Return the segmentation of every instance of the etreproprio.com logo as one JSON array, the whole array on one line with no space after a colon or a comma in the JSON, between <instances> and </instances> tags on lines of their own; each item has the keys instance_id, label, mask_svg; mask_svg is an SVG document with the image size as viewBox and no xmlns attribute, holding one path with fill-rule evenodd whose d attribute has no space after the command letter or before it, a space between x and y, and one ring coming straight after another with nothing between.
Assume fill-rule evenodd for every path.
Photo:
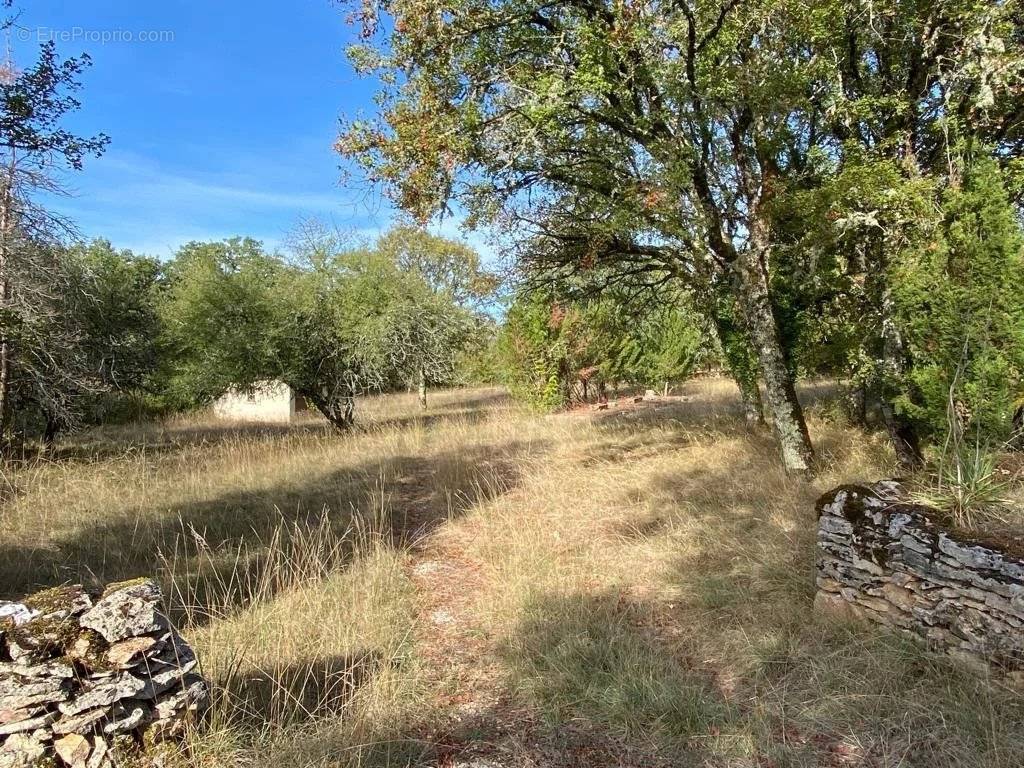
<instances>
[{"instance_id":1,"label":"etreproprio.com logo","mask_svg":"<svg viewBox=\"0 0 1024 768\"><path fill-rule=\"evenodd\" d=\"M23 42L88 43L104 45L109 44L140 43L173 43L176 35L173 30L94 29L82 27L58 28L36 27L34 28L18 28L17 33L18 39Z\"/></svg>"}]
</instances>

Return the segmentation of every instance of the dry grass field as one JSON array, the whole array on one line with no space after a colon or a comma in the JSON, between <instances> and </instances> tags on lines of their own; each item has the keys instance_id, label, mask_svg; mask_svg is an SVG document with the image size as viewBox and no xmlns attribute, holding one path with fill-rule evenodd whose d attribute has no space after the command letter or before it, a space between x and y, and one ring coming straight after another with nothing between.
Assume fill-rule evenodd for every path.
<instances>
[{"instance_id":1,"label":"dry grass field","mask_svg":"<svg viewBox=\"0 0 1024 768\"><path fill-rule=\"evenodd\" d=\"M428 414L419 414L413 397L393 396L363 403L359 429L339 437L315 420L287 428L257 428L188 420L144 428L108 429L77 437L48 458L16 467L1 478L0 598L67 581L98 582L155 573L218 691L208 724L192 738L182 763L203 766L716 766L772 768L825 766L1016 767L1024 765L1024 697L880 631L825 622L812 612L816 497L840 482L876 479L893 472L884 442L813 414L810 422L823 465L813 484L785 477L769 436L744 430L732 384L714 379L688 384L685 400L613 411L536 416L520 411L495 389L434 394Z\"/></svg>"}]
</instances>

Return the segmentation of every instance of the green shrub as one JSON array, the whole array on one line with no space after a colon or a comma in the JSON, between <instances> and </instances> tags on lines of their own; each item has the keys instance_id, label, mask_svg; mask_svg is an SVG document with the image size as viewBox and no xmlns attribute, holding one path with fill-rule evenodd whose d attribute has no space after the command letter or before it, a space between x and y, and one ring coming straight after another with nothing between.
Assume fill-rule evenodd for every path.
<instances>
[{"instance_id":1,"label":"green shrub","mask_svg":"<svg viewBox=\"0 0 1024 768\"><path fill-rule=\"evenodd\" d=\"M499 336L498 351L502 379L514 397L541 412L552 412L568 403L570 362L568 350L573 324L565 327L565 317L556 306L536 296L520 296L514 301Z\"/></svg>"},{"instance_id":2,"label":"green shrub","mask_svg":"<svg viewBox=\"0 0 1024 768\"><path fill-rule=\"evenodd\" d=\"M892 283L898 319L912 363L898 406L919 423L934 442L940 442L952 431L974 434L982 443L1006 441L1010 435L1015 402L1021 394L1024 368L1024 237L993 161L978 161L957 188L948 189L942 201L942 221L932 234L902 256Z\"/></svg>"},{"instance_id":3,"label":"green shrub","mask_svg":"<svg viewBox=\"0 0 1024 768\"><path fill-rule=\"evenodd\" d=\"M978 444L971 446L958 446L942 459L939 465L923 487L914 494L916 500L938 510L947 516L950 522L961 528L971 529L987 521L1002 520L1007 508L1011 484L1005 473L999 469L995 456Z\"/></svg>"},{"instance_id":4,"label":"green shrub","mask_svg":"<svg viewBox=\"0 0 1024 768\"><path fill-rule=\"evenodd\" d=\"M505 382L514 396L541 411L549 412L565 406L574 398L583 396L583 386L578 386L581 372L587 371L589 395L597 394L602 385L637 387L657 387L685 380L713 349L705 321L699 317L684 298L668 306L653 307L641 312L611 297L588 303L548 300L538 296L520 295L512 305L499 338L499 358Z\"/></svg>"}]
</instances>

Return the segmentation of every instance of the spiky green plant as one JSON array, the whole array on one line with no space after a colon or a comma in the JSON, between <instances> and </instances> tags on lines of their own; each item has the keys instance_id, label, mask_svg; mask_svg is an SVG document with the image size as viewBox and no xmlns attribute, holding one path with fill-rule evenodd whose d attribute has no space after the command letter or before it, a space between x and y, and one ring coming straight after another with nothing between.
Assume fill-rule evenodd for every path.
<instances>
[{"instance_id":1,"label":"spiky green plant","mask_svg":"<svg viewBox=\"0 0 1024 768\"><path fill-rule=\"evenodd\" d=\"M991 521L1006 521L1009 493L1012 483L1009 474L999 468L995 453L979 443L972 446L961 446L943 459L925 485L914 494L915 501L937 509L949 518L950 522L960 528L971 529Z\"/></svg>"}]
</instances>

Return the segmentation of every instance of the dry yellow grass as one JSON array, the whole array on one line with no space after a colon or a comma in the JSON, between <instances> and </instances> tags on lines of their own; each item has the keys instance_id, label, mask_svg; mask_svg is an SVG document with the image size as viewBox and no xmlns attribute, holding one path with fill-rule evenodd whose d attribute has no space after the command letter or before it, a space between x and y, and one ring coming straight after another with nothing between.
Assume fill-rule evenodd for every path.
<instances>
[{"instance_id":1,"label":"dry yellow grass","mask_svg":"<svg viewBox=\"0 0 1024 768\"><path fill-rule=\"evenodd\" d=\"M882 441L812 416L811 426L822 457L820 476L810 485L782 474L769 436L743 430L731 383L711 379L687 386L689 400L656 408L538 417L521 412L494 389L437 394L427 415L418 414L414 397L375 398L361 410L362 427L338 437L316 422L263 430L190 420L142 429L106 430L77 439L53 459L8 471L0 578L6 596L57 582L158 574L174 601L176 614L220 689L210 722L191 742L190 762L212 766L270 762L281 766L444 765L476 755L502 766L1018 766L1024 763L1024 703L1017 694L880 631L829 624L813 615L814 499L839 482L875 479L891 472L891 458Z\"/></svg>"}]
</instances>

